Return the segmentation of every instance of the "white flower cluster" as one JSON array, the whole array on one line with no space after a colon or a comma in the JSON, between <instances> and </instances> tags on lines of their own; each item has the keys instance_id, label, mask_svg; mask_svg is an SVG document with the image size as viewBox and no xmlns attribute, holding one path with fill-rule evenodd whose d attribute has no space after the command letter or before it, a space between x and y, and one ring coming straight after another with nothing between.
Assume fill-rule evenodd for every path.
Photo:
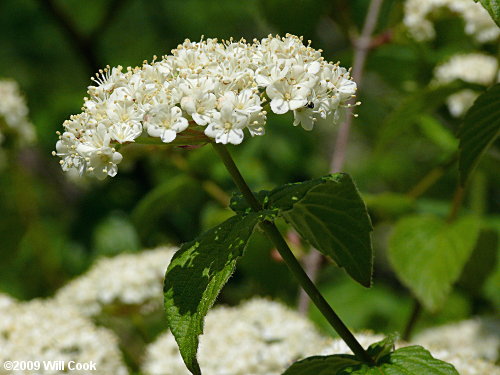
<instances>
[{"instance_id":1,"label":"white flower cluster","mask_svg":"<svg viewBox=\"0 0 500 375\"><path fill-rule=\"evenodd\" d=\"M4 139L6 134L12 134L16 136L19 143L24 144L32 143L36 137L35 131L33 126L28 119L28 108L24 98L21 94L18 83L12 80L0 80L0 144Z\"/></svg>"},{"instance_id":2,"label":"white flower cluster","mask_svg":"<svg viewBox=\"0 0 500 375\"><path fill-rule=\"evenodd\" d=\"M444 63L436 67L434 74L438 83L448 83L454 81L452 80L460 79L466 82L488 86L494 83L500 76L498 72L498 63L495 57L479 53L470 53L468 54L462 54L454 55Z\"/></svg>"},{"instance_id":3,"label":"white flower cluster","mask_svg":"<svg viewBox=\"0 0 500 375\"><path fill-rule=\"evenodd\" d=\"M204 333L200 338L198 357L202 371L209 375L279 375L296 360L318 353L328 340L319 335L311 323L305 318L279 303L259 298L245 302L236 307L217 307L211 310L206 317ZM183 362L174 339L171 333L165 333L148 347L144 361L143 372L148 375L177 375L190 374Z\"/></svg>"},{"instance_id":4,"label":"white flower cluster","mask_svg":"<svg viewBox=\"0 0 500 375\"><path fill-rule=\"evenodd\" d=\"M103 328L97 328L89 321L80 315L77 310L69 306L56 304L52 301L43 301L36 300L26 303L17 303L1 310L2 319L0 319L0 369L4 369L3 364L7 361L60 361L64 361L66 365L71 361L78 363L86 363L93 361L99 374L120 375L125 375L129 372L122 361L116 337L109 331ZM68 369L60 370L44 369L42 365L39 370L10 371L4 374L17 375L41 374L46 375L67 374ZM69 372L76 375L86 375L90 372L76 369Z\"/></svg>"},{"instance_id":5,"label":"white flower cluster","mask_svg":"<svg viewBox=\"0 0 500 375\"><path fill-rule=\"evenodd\" d=\"M465 353L469 356L494 362L499 359L500 347L500 321L492 319L482 318L476 318L429 329L424 331L417 335L413 341L418 344L433 349L445 350L453 354Z\"/></svg>"},{"instance_id":6,"label":"white flower cluster","mask_svg":"<svg viewBox=\"0 0 500 375\"><path fill-rule=\"evenodd\" d=\"M163 305L163 281L165 272L172 257L177 248L161 247L156 249L133 254L123 254L110 258L101 258L83 275L70 282L59 290L54 298L61 304L75 306L84 316L94 316L99 314L105 306L115 305L120 306L136 306L144 313L157 309Z\"/></svg>"},{"instance_id":7,"label":"white flower cluster","mask_svg":"<svg viewBox=\"0 0 500 375\"><path fill-rule=\"evenodd\" d=\"M0 311L1 311L12 306L16 303L15 299L14 299L6 294L4 294L0 292Z\"/></svg>"},{"instance_id":8,"label":"white flower cluster","mask_svg":"<svg viewBox=\"0 0 500 375\"><path fill-rule=\"evenodd\" d=\"M498 71L498 63L496 58L482 53L471 53L467 54L459 54L453 56L445 62L437 66L434 72L434 79L436 84L446 84L458 79L471 83L485 86L486 87L496 82L500 81L500 74ZM448 107L451 114L456 117L462 116L472 105L475 100L480 94L472 89L464 89L448 97L447 102Z\"/></svg>"},{"instance_id":9,"label":"white flower cluster","mask_svg":"<svg viewBox=\"0 0 500 375\"><path fill-rule=\"evenodd\" d=\"M404 22L415 39L421 41L432 39L435 37L435 31L431 20L433 15L443 8L447 9L463 18L465 23L465 31L468 35L472 35L477 41L482 43L496 40L500 34L500 30L486 10L482 6L479 2L476 3L471 0L407 0L405 4L405 13Z\"/></svg>"},{"instance_id":10,"label":"white flower cluster","mask_svg":"<svg viewBox=\"0 0 500 375\"><path fill-rule=\"evenodd\" d=\"M345 342L341 339L333 339L328 341L326 345L322 349L319 355L345 354L354 354ZM361 332L353 334L357 340L363 348L368 348L372 344L377 342L383 340L385 336L380 334L375 334L371 332L367 331L368 332Z\"/></svg>"},{"instance_id":11,"label":"white flower cluster","mask_svg":"<svg viewBox=\"0 0 500 375\"><path fill-rule=\"evenodd\" d=\"M460 353L452 350L438 349L429 348L433 356L438 359L452 364L456 368L460 375L500 375L500 367L491 362L472 356L465 352ZM450 347L454 347L452 343Z\"/></svg>"},{"instance_id":12,"label":"white flower cluster","mask_svg":"<svg viewBox=\"0 0 500 375\"><path fill-rule=\"evenodd\" d=\"M284 38L271 36L252 43L231 40L220 43L214 38L196 42L186 41L160 60L123 71L122 67L106 68L94 79L95 85L89 88L82 113L73 116L63 124L64 131L56 145L55 155L60 156L63 170L76 169L81 174L88 173L100 179L115 175L122 156L113 146L133 142L140 136L146 134L167 143L174 141L176 137L189 136L225 144L238 144L242 142L245 128L252 136L264 134L266 119L266 100L273 112L280 115L293 111L295 125L300 125L310 131L318 120L327 118L336 123L348 102L355 95L356 87L347 70L337 64L325 61L320 51L303 44L302 38L287 34Z\"/></svg>"}]
</instances>

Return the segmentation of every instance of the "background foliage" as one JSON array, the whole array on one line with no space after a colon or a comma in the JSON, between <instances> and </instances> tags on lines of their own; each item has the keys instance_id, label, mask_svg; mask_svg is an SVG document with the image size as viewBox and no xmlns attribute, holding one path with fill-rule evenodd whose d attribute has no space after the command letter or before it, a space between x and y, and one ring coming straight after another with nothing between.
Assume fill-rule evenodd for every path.
<instances>
[{"instance_id":1,"label":"background foliage","mask_svg":"<svg viewBox=\"0 0 500 375\"><path fill-rule=\"evenodd\" d=\"M360 32L369 0L297 0L291 3L283 0L194 0L108 1L4 0L0 4L0 76L16 79L26 93L32 121L37 127L38 145L11 155L8 165L0 172L0 289L23 299L49 295L69 279L83 272L97 256L137 251L160 244L185 242L231 215L225 206L234 187L210 147L193 150L134 145L123 149L124 157L118 177L101 182L65 177L52 153L62 121L79 111L90 75L106 65L140 65L143 60L167 53L185 38L196 40L202 37L259 39L270 33L303 35L330 60L340 60L343 66L352 65L353 41ZM437 23L437 39L424 43L415 43L402 27L403 1L385 0L359 94L362 105L357 108L344 170L350 173L367 202L374 226L375 272L373 289L367 290L348 279L344 272L325 263L319 275L320 288L338 312L354 330L369 328L379 331L402 330L413 304L411 295L396 275L387 255L388 241L396 226L398 236L391 241L407 241L410 236L430 236L426 222L405 234L410 217L431 217L440 222L446 221L459 179L455 158L460 120L451 117L443 102L451 88L429 88L435 64L456 53L473 51L478 47L464 33L460 19L449 17ZM499 307L498 232L500 225L500 181L498 141L488 150L469 180L460 214L470 214L481 229L476 247L460 252L473 254L447 283L458 282L419 322L419 328L476 314L489 314ZM231 150L253 190L270 189L280 184L314 178L327 173L337 129L319 128L309 133L291 126L291 119L270 117L266 136L248 140ZM273 296L295 305L298 288L263 235L255 235L233 278L221 295L220 301L232 304L256 294ZM295 252L300 258L310 249L290 232ZM441 177L422 192L422 183L432 170ZM498 55L498 45L488 44L483 47L487 52ZM328 329L316 310L310 311L317 323Z\"/></svg>"}]
</instances>

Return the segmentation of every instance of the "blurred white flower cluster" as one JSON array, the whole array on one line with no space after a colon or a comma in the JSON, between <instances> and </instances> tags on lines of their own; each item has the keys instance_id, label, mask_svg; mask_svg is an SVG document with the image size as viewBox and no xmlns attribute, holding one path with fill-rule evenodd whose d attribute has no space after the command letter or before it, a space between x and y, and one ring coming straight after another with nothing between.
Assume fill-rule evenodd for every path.
<instances>
[{"instance_id":1,"label":"blurred white flower cluster","mask_svg":"<svg viewBox=\"0 0 500 375\"><path fill-rule=\"evenodd\" d=\"M319 335L309 320L279 303L263 299L257 298L235 307L217 307L209 311L205 321L204 333L200 338L198 357L202 371L209 375L279 375L296 360L319 353L329 340ZM169 332L162 335L148 347L144 361L143 372L148 375L179 375L190 374L183 362L173 335Z\"/></svg>"},{"instance_id":2,"label":"blurred white flower cluster","mask_svg":"<svg viewBox=\"0 0 500 375\"><path fill-rule=\"evenodd\" d=\"M463 354L477 358L481 358L493 363L500 359L500 320L491 318L475 318L454 323L438 327L433 327L422 332L415 337L414 342L430 349L445 350L453 354Z\"/></svg>"},{"instance_id":3,"label":"blurred white flower cluster","mask_svg":"<svg viewBox=\"0 0 500 375\"><path fill-rule=\"evenodd\" d=\"M205 332L200 338L199 359L202 370L208 375L279 375L295 361L313 355L353 354L341 339L333 339L320 335L310 321L282 304L261 298L255 298L234 307L218 306L209 311L205 323ZM7 374L2 371L2 364L6 361L38 360L42 361L57 360L84 362L94 361L99 374L125 375L129 372L123 363L115 334L106 328L98 327L79 312L80 305L61 304L59 299L37 300L29 302L19 302L0 292L0 375ZM494 364L498 358L499 338L499 321L478 318L440 327L432 328L419 334L411 343L397 342L396 348L411 345L423 345L434 357L453 364L461 375L500 375L500 368ZM170 332L165 332L148 346L140 361L144 375L189 375L180 355L175 339ZM366 332L354 334L364 348L383 339L383 335ZM44 375L66 373L58 371L37 371ZM33 372L24 371L19 373L9 371L9 375L27 375ZM158 279L157 284L161 289L162 281ZM84 374L77 371L70 371L76 374ZM118 273L114 272L114 276L119 278Z\"/></svg>"},{"instance_id":4,"label":"blurred white flower cluster","mask_svg":"<svg viewBox=\"0 0 500 375\"><path fill-rule=\"evenodd\" d=\"M333 124L338 121L356 91L356 85L345 68L324 60L320 51L304 44L302 38L287 34L287 37L270 36L250 44L243 40L218 42L216 38L196 42L186 41L160 60L145 62L142 67L122 69L122 67L106 68L93 79L95 85L89 87L82 113L73 116L63 124L64 130L57 143L55 154L60 156L63 170L75 169L81 174L90 174L100 179L115 175L122 156L113 146L133 142L142 135L159 138L167 144L179 137L185 145L193 139L229 144L242 143L245 128L251 136L263 134L268 106L276 114L294 113L294 124L310 131L319 119L329 119Z\"/></svg>"},{"instance_id":5,"label":"blurred white flower cluster","mask_svg":"<svg viewBox=\"0 0 500 375\"><path fill-rule=\"evenodd\" d=\"M488 86L494 83L500 77L498 74L498 63L495 57L479 53L470 53L466 54L454 55L446 62L436 67L434 74L438 83L449 83L456 79L460 79L466 82Z\"/></svg>"},{"instance_id":6,"label":"blurred white flower cluster","mask_svg":"<svg viewBox=\"0 0 500 375\"><path fill-rule=\"evenodd\" d=\"M148 250L135 254L123 254L110 258L101 258L83 275L70 282L59 290L54 298L61 304L74 306L85 316L98 316L106 306L120 306L137 307L140 313L144 313L159 309L163 304L163 281L165 272L172 257L177 248L169 247L161 247L153 250Z\"/></svg>"},{"instance_id":7,"label":"blurred white flower cluster","mask_svg":"<svg viewBox=\"0 0 500 375\"><path fill-rule=\"evenodd\" d=\"M0 311L1 313L2 309L8 308L14 305L16 300L6 294L0 293Z\"/></svg>"},{"instance_id":8,"label":"blurred white flower cluster","mask_svg":"<svg viewBox=\"0 0 500 375\"><path fill-rule=\"evenodd\" d=\"M431 352L434 357L453 364L461 375L500 375L500 367L496 366L495 364L499 358L500 342L500 323L498 319L490 318L475 318L437 327L432 327L420 333L412 340L412 344L421 345Z\"/></svg>"},{"instance_id":9,"label":"blurred white flower cluster","mask_svg":"<svg viewBox=\"0 0 500 375\"><path fill-rule=\"evenodd\" d=\"M498 63L496 58L482 53L470 53L468 54L460 54L452 56L449 60L439 65L435 68L434 75L436 84L446 84L458 79L465 81L465 82L480 85L486 87L496 82L500 81L500 74L498 70ZM462 116L471 106L480 93L471 89L465 89L447 97L447 104L450 112L453 116L458 117Z\"/></svg>"},{"instance_id":10,"label":"blurred white flower cluster","mask_svg":"<svg viewBox=\"0 0 500 375\"><path fill-rule=\"evenodd\" d=\"M493 363L473 356L468 353L460 352L461 353L451 350L426 348L432 352L433 357L452 364L456 368L460 375L500 375L500 368ZM454 344L450 344L452 348Z\"/></svg>"},{"instance_id":11,"label":"blurred white flower cluster","mask_svg":"<svg viewBox=\"0 0 500 375\"><path fill-rule=\"evenodd\" d=\"M469 35L473 36L477 41L483 43L493 41L498 38L500 34L500 30L488 13L479 2L477 3L472 0L406 0L404 22L412 36L417 40L421 41L433 39L435 36L435 31L432 20L434 15L438 16L441 10L446 9L453 13L458 15L464 19L465 25L465 32Z\"/></svg>"},{"instance_id":12,"label":"blurred white flower cluster","mask_svg":"<svg viewBox=\"0 0 500 375\"><path fill-rule=\"evenodd\" d=\"M43 365L39 370L5 371L3 364L7 361L62 361L67 365L71 361L78 363L87 363L93 361L99 374L120 375L127 375L128 371L122 360L117 340L113 333L104 328L95 327L93 323L80 315L76 309L67 305L61 305L49 300L45 301L34 300L26 303L12 303L7 307L1 308L0 331L0 374L18 375L39 374L47 375L66 374L69 369L59 370L44 369ZM76 369L69 372L76 375L87 375L89 371Z\"/></svg>"},{"instance_id":13,"label":"blurred white flower cluster","mask_svg":"<svg viewBox=\"0 0 500 375\"><path fill-rule=\"evenodd\" d=\"M16 81L0 79L0 145L4 142L7 137L12 138L15 143L21 145L31 144L36 138L35 128L28 118L28 109L25 100L20 91L19 86Z\"/></svg>"},{"instance_id":14,"label":"blurred white flower cluster","mask_svg":"<svg viewBox=\"0 0 500 375\"><path fill-rule=\"evenodd\" d=\"M341 339L330 339L326 344L321 350L320 355L342 354L354 354L345 342ZM368 348L372 344L379 341L383 340L385 336L381 334L375 334L369 331L353 333L357 340L363 348Z\"/></svg>"}]
</instances>

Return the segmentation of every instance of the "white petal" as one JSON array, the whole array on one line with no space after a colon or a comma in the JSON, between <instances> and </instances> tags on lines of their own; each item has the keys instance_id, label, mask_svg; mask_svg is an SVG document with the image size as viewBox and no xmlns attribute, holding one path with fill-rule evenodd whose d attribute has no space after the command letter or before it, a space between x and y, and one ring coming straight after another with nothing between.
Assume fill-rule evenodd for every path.
<instances>
[{"instance_id":1,"label":"white petal","mask_svg":"<svg viewBox=\"0 0 500 375\"><path fill-rule=\"evenodd\" d=\"M307 72L313 74L317 74L320 70L321 66L319 62L317 61L310 63L307 68Z\"/></svg>"},{"instance_id":2,"label":"white petal","mask_svg":"<svg viewBox=\"0 0 500 375\"><path fill-rule=\"evenodd\" d=\"M307 100L305 99L293 99L289 101L289 107L291 110L295 110L299 108L303 107L307 104Z\"/></svg>"},{"instance_id":3,"label":"white petal","mask_svg":"<svg viewBox=\"0 0 500 375\"><path fill-rule=\"evenodd\" d=\"M162 133L163 133L163 129L159 127L150 125L150 126L147 127L147 133L152 137L161 137Z\"/></svg>"},{"instance_id":4,"label":"white petal","mask_svg":"<svg viewBox=\"0 0 500 375\"><path fill-rule=\"evenodd\" d=\"M272 111L277 114L282 114L286 113L289 109L289 105L288 102L280 98L276 98L278 99L273 99L270 104L271 106Z\"/></svg>"},{"instance_id":5,"label":"white petal","mask_svg":"<svg viewBox=\"0 0 500 375\"><path fill-rule=\"evenodd\" d=\"M112 156L112 163L117 164L118 164L122 161L123 157L121 153L117 152L114 152Z\"/></svg>"},{"instance_id":6,"label":"white petal","mask_svg":"<svg viewBox=\"0 0 500 375\"><path fill-rule=\"evenodd\" d=\"M189 125L188 120L183 117L179 117L176 121L176 122L172 124L171 128L177 132L178 133L184 131Z\"/></svg>"},{"instance_id":7,"label":"white petal","mask_svg":"<svg viewBox=\"0 0 500 375\"><path fill-rule=\"evenodd\" d=\"M216 138L220 132L221 131L217 128L217 124L215 123L211 123L205 128L204 132L206 136L213 138Z\"/></svg>"},{"instance_id":8,"label":"white petal","mask_svg":"<svg viewBox=\"0 0 500 375\"><path fill-rule=\"evenodd\" d=\"M266 88L266 94L267 94L269 98L273 99L282 98L284 97L283 92L283 86L281 82L276 82Z\"/></svg>"},{"instance_id":9,"label":"white petal","mask_svg":"<svg viewBox=\"0 0 500 375\"><path fill-rule=\"evenodd\" d=\"M194 121L199 125L203 126L208 124L207 123L210 121L210 117L206 115L201 115L197 113L193 113L191 114L193 121Z\"/></svg>"},{"instance_id":10,"label":"white petal","mask_svg":"<svg viewBox=\"0 0 500 375\"><path fill-rule=\"evenodd\" d=\"M195 102L192 97L183 97L180 102L182 109L183 109L189 114L195 113L196 111L196 109Z\"/></svg>"},{"instance_id":11,"label":"white petal","mask_svg":"<svg viewBox=\"0 0 500 375\"><path fill-rule=\"evenodd\" d=\"M177 133L173 130L169 129L165 129L162 134L161 136L161 140L165 143L169 143L173 141L176 137Z\"/></svg>"},{"instance_id":12,"label":"white petal","mask_svg":"<svg viewBox=\"0 0 500 375\"><path fill-rule=\"evenodd\" d=\"M232 129L227 133L223 133L221 132L216 138L216 142L225 144L229 143L234 144L236 145L241 143L244 137L244 135L243 130L239 129Z\"/></svg>"}]
</instances>

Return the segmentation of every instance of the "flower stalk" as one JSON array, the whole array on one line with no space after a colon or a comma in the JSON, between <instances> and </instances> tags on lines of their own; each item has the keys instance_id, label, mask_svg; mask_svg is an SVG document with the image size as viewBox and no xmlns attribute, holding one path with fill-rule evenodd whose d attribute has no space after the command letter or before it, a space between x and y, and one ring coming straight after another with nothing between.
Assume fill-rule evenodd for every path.
<instances>
[{"instance_id":1,"label":"flower stalk","mask_svg":"<svg viewBox=\"0 0 500 375\"><path fill-rule=\"evenodd\" d=\"M260 227L276 248L291 272L312 301L327 320L333 328L346 343L356 356L362 361L369 364L374 364L374 360L370 356L363 348L340 318L334 311L311 280L295 257L281 234L273 222L266 220L260 224ZM248 186L225 146L217 143L212 143L212 145L224 164L236 185L253 211L261 211L262 207Z\"/></svg>"}]
</instances>

